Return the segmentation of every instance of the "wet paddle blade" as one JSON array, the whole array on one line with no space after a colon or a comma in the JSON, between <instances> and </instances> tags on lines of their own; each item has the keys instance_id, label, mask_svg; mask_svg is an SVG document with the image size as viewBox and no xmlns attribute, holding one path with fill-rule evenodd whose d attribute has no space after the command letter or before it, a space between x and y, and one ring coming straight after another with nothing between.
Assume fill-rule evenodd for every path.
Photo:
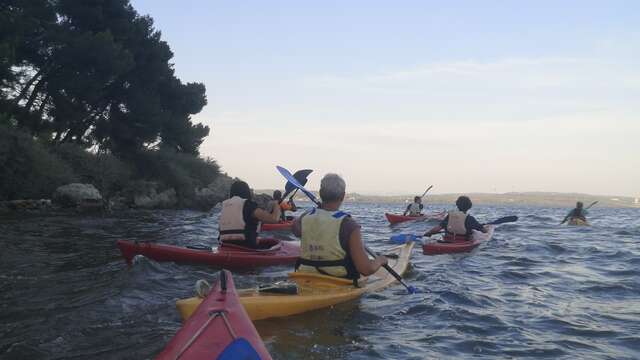
<instances>
[{"instance_id":1,"label":"wet paddle blade","mask_svg":"<svg viewBox=\"0 0 640 360\"><path fill-rule=\"evenodd\" d=\"M390 237L391 242L398 244L403 244L409 241L416 241L423 237L422 236L413 234L397 234Z\"/></svg>"},{"instance_id":2,"label":"wet paddle blade","mask_svg":"<svg viewBox=\"0 0 640 360\"><path fill-rule=\"evenodd\" d=\"M242 338L238 338L228 345L225 349L217 358L217 360L261 360L260 356L250 343L246 339Z\"/></svg>"},{"instance_id":3,"label":"wet paddle blade","mask_svg":"<svg viewBox=\"0 0 640 360\"><path fill-rule=\"evenodd\" d=\"M487 224L488 225L495 225L512 222L516 222L518 220L518 216L508 216L496 220L492 222Z\"/></svg>"},{"instance_id":4,"label":"wet paddle blade","mask_svg":"<svg viewBox=\"0 0 640 360\"><path fill-rule=\"evenodd\" d=\"M299 184L303 186L307 184L309 174L313 172L313 170L309 169L304 169L298 171L293 174L293 177L297 180ZM298 188L292 184L288 180L285 186L285 192L283 196L282 195L282 199L285 199L290 193L296 189Z\"/></svg>"},{"instance_id":5,"label":"wet paddle blade","mask_svg":"<svg viewBox=\"0 0 640 360\"><path fill-rule=\"evenodd\" d=\"M287 169L280 166L276 166L277 169L283 177L288 180L289 183L297 188L304 193L308 198L314 202L314 203L319 204L319 203L314 195L306 189L298 181Z\"/></svg>"}]
</instances>

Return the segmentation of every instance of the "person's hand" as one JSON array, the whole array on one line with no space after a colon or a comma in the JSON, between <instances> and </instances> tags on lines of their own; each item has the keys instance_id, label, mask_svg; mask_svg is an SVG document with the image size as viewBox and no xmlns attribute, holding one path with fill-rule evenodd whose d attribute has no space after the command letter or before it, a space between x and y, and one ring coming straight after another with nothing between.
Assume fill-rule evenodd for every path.
<instances>
[{"instance_id":1,"label":"person's hand","mask_svg":"<svg viewBox=\"0 0 640 360\"><path fill-rule=\"evenodd\" d=\"M381 267L388 264L388 259L384 256L377 256L374 261L377 263L378 267Z\"/></svg>"}]
</instances>

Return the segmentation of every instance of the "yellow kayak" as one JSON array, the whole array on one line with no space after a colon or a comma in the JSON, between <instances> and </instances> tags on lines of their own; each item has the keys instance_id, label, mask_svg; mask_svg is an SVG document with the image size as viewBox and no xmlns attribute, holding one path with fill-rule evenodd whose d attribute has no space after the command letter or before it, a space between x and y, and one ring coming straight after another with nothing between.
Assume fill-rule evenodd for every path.
<instances>
[{"instance_id":1,"label":"yellow kayak","mask_svg":"<svg viewBox=\"0 0 640 360\"><path fill-rule=\"evenodd\" d=\"M568 222L568 225L579 226L590 226L590 223L586 221L579 218L570 218Z\"/></svg>"},{"instance_id":2,"label":"yellow kayak","mask_svg":"<svg viewBox=\"0 0 640 360\"><path fill-rule=\"evenodd\" d=\"M299 272L289 273L289 280L277 283L267 287L261 287L237 291L240 300L251 320L257 320L294 315L339 304L359 297L366 292L376 292L394 283L397 280L382 267L377 272L369 276L359 279L358 283L359 287L354 287L353 281L313 273ZM407 243L390 249L383 255L388 256L388 264L399 274L403 274L407 269L414 242ZM199 297L193 297L188 299L178 300L176 304L183 320L188 319L203 299Z\"/></svg>"}]
</instances>

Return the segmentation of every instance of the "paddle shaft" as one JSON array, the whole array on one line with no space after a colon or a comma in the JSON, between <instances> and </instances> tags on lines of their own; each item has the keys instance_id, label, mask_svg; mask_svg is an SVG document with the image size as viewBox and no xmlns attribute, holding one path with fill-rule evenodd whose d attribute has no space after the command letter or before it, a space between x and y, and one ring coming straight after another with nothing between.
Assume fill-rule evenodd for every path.
<instances>
[{"instance_id":1,"label":"paddle shaft","mask_svg":"<svg viewBox=\"0 0 640 360\"><path fill-rule=\"evenodd\" d=\"M425 196L429 190L434 186L432 185L430 185L425 191L422 195L421 198Z\"/></svg>"},{"instance_id":2,"label":"paddle shaft","mask_svg":"<svg viewBox=\"0 0 640 360\"><path fill-rule=\"evenodd\" d=\"M413 288L412 288L403 281L400 275L387 264L386 263L383 267L411 293L412 291L413 293ZM365 247L366 252L368 253L375 258L377 256L379 256L377 254L367 247Z\"/></svg>"}]
</instances>

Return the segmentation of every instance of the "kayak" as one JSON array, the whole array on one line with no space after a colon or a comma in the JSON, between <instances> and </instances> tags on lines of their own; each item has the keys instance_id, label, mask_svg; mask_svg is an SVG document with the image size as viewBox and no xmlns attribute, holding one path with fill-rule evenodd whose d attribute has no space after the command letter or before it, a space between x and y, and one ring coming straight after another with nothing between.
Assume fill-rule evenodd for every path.
<instances>
[{"instance_id":1,"label":"kayak","mask_svg":"<svg viewBox=\"0 0 640 360\"><path fill-rule=\"evenodd\" d=\"M132 266L133 258L138 254L157 261L170 261L180 263L199 263L232 269L245 269L268 266L294 264L300 254L300 245L295 242L288 242L267 238L261 238L258 243L264 248L254 249L228 244L224 244L216 248L204 247L186 247L149 243L142 243L120 240L116 243L128 265Z\"/></svg>"},{"instance_id":2,"label":"kayak","mask_svg":"<svg viewBox=\"0 0 640 360\"><path fill-rule=\"evenodd\" d=\"M376 273L358 280L359 287L354 287L352 280L332 277L314 273L300 272L289 273L289 280L265 286L238 291L240 301L251 319L256 320L288 316L328 307L358 298L365 293L376 292L394 283L397 280L382 267ZM414 242L407 243L390 249L384 254L389 257L388 264L399 274L406 272ZM183 320L187 320L202 301L198 296L186 299L178 300L176 304Z\"/></svg>"},{"instance_id":3,"label":"kayak","mask_svg":"<svg viewBox=\"0 0 640 360\"><path fill-rule=\"evenodd\" d=\"M291 230L293 222L294 221L285 221L283 222L276 223L272 224L268 223L263 223L261 226L261 231L278 231Z\"/></svg>"},{"instance_id":4,"label":"kayak","mask_svg":"<svg viewBox=\"0 0 640 360\"><path fill-rule=\"evenodd\" d=\"M260 337L238 298L233 280L230 272L222 270L219 281L190 318L176 334L155 360L176 359L236 359L259 360L270 360L271 358Z\"/></svg>"},{"instance_id":5,"label":"kayak","mask_svg":"<svg viewBox=\"0 0 640 360\"><path fill-rule=\"evenodd\" d=\"M568 225L579 226L590 226L591 224L587 221L583 220L579 218L570 218L568 222Z\"/></svg>"},{"instance_id":6,"label":"kayak","mask_svg":"<svg viewBox=\"0 0 640 360\"><path fill-rule=\"evenodd\" d=\"M487 225L488 233L483 233L474 229L471 240L459 240L451 239L454 237L446 234L443 238L444 241L451 241L449 242L437 242L427 243L423 245L423 254L428 255L434 255L454 253L462 253L471 251L478 246L482 242L490 240L493 235L494 230L494 226Z\"/></svg>"},{"instance_id":7,"label":"kayak","mask_svg":"<svg viewBox=\"0 0 640 360\"><path fill-rule=\"evenodd\" d=\"M438 213L434 213L426 214L419 216L408 216L385 213L385 216L390 223L393 224L409 221L416 220L435 220L442 221L446 216L446 212L440 212Z\"/></svg>"}]
</instances>

